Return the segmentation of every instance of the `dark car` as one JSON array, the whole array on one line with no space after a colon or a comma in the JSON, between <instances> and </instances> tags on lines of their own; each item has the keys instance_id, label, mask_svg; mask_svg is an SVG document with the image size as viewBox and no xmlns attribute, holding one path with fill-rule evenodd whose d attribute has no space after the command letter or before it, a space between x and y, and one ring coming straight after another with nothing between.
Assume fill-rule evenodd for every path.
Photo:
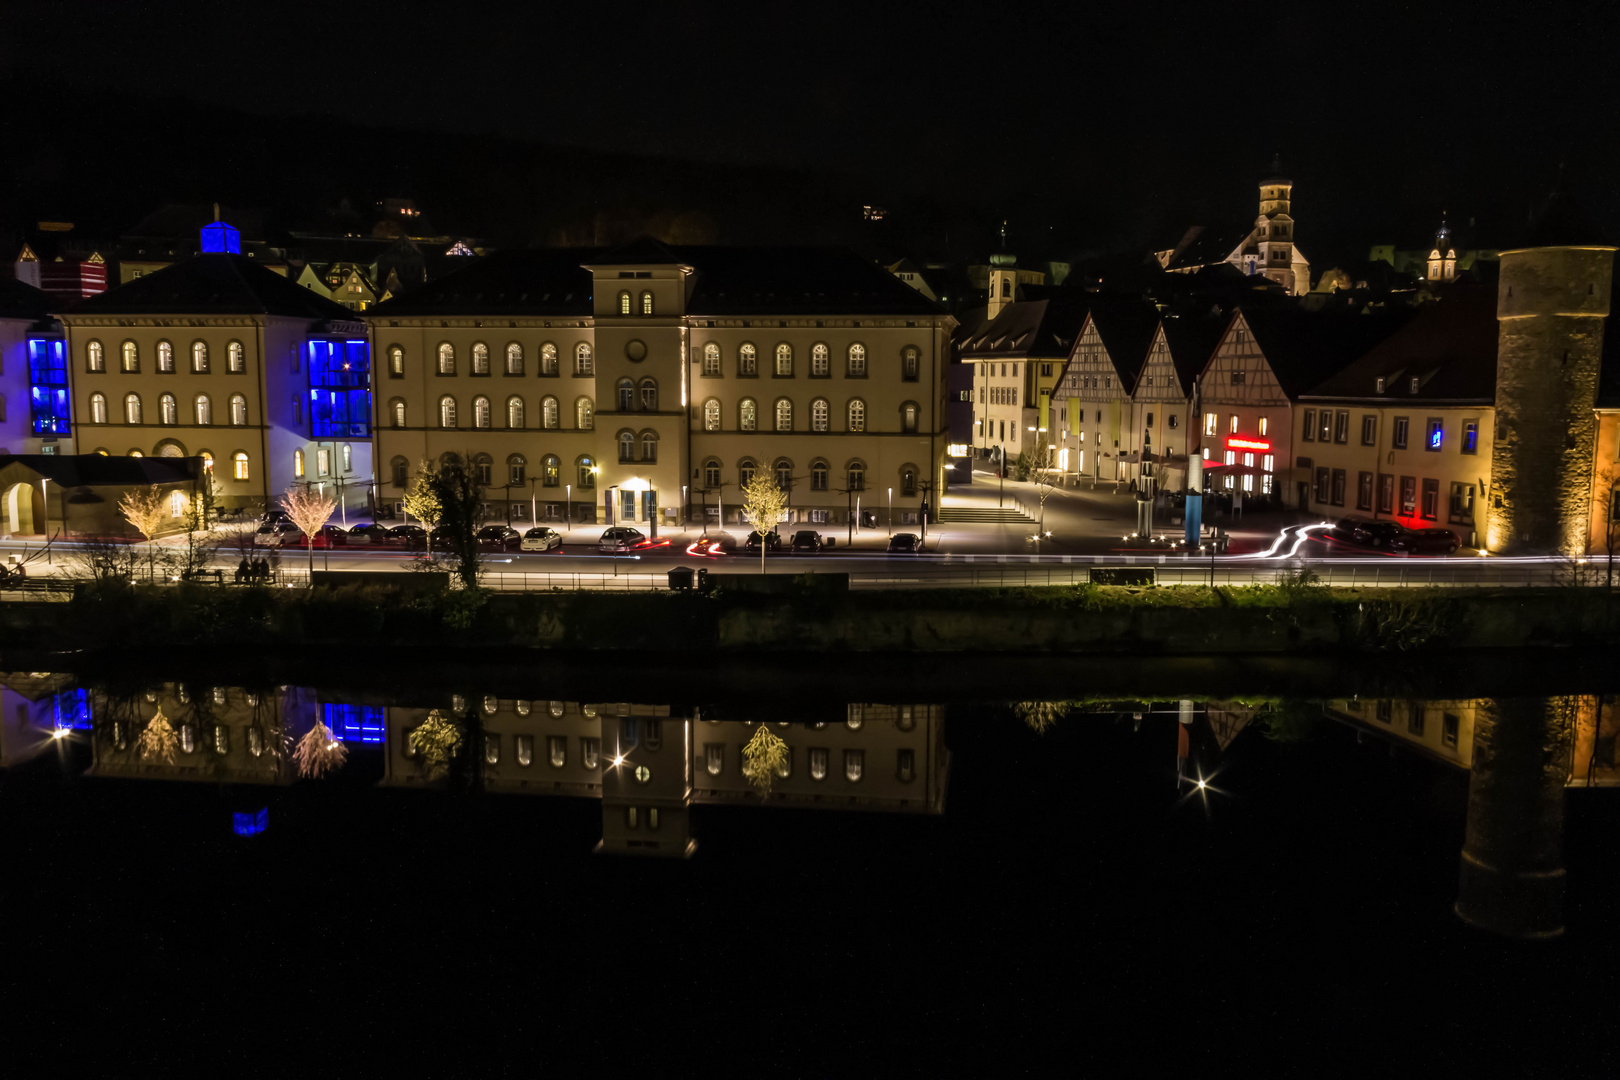
<instances>
[{"instance_id":1,"label":"dark car","mask_svg":"<svg viewBox=\"0 0 1620 1080\"><path fill-rule=\"evenodd\" d=\"M737 547L736 538L727 533L719 532L700 537L686 548L686 554L701 557L716 557L735 554Z\"/></svg>"},{"instance_id":2,"label":"dark car","mask_svg":"<svg viewBox=\"0 0 1620 1080\"><path fill-rule=\"evenodd\" d=\"M349 529L349 544L367 544L375 546L386 546L394 540L390 529L374 523L364 523L355 525Z\"/></svg>"},{"instance_id":3,"label":"dark car","mask_svg":"<svg viewBox=\"0 0 1620 1080\"><path fill-rule=\"evenodd\" d=\"M430 535L432 549L436 552L445 552L449 550L455 539L454 531L448 526L441 525L433 529Z\"/></svg>"},{"instance_id":4,"label":"dark car","mask_svg":"<svg viewBox=\"0 0 1620 1080\"><path fill-rule=\"evenodd\" d=\"M765 535L763 542L767 552L778 552L782 546L782 542L779 532L772 530ZM756 531L749 531L745 541L745 547L747 551L758 552L761 542L761 535Z\"/></svg>"},{"instance_id":5,"label":"dark car","mask_svg":"<svg viewBox=\"0 0 1620 1080\"><path fill-rule=\"evenodd\" d=\"M800 530L793 534L790 546L792 552L802 552L819 553L825 547L823 539L818 532L811 530Z\"/></svg>"},{"instance_id":6,"label":"dark car","mask_svg":"<svg viewBox=\"0 0 1620 1080\"><path fill-rule=\"evenodd\" d=\"M917 554L922 552L923 548L920 538L916 534L906 533L899 533L890 538L887 549L888 553L902 553Z\"/></svg>"},{"instance_id":7,"label":"dark car","mask_svg":"<svg viewBox=\"0 0 1620 1080\"><path fill-rule=\"evenodd\" d=\"M479 529L476 535L478 546L484 550L516 550L521 546L523 537L518 531L506 525L488 525Z\"/></svg>"},{"instance_id":8,"label":"dark car","mask_svg":"<svg viewBox=\"0 0 1620 1080\"><path fill-rule=\"evenodd\" d=\"M422 526L414 524L403 524L387 529L392 544L411 550L420 550L425 548L426 544L427 532Z\"/></svg>"},{"instance_id":9,"label":"dark car","mask_svg":"<svg viewBox=\"0 0 1620 1080\"><path fill-rule=\"evenodd\" d=\"M270 509L263 514L260 519L261 524L272 524L284 522L291 523L291 518L284 510L276 509Z\"/></svg>"},{"instance_id":10,"label":"dark car","mask_svg":"<svg viewBox=\"0 0 1620 1080\"><path fill-rule=\"evenodd\" d=\"M1461 545L1459 537L1448 529L1440 528L1428 528L1414 529L1401 527L1399 533L1391 537L1388 544L1390 550L1406 553L1436 553L1451 554L1456 552Z\"/></svg>"},{"instance_id":11,"label":"dark car","mask_svg":"<svg viewBox=\"0 0 1620 1080\"><path fill-rule=\"evenodd\" d=\"M1368 542L1366 529L1375 523L1362 519L1351 517L1340 519L1328 532L1327 535L1342 542L1360 545Z\"/></svg>"},{"instance_id":12,"label":"dark car","mask_svg":"<svg viewBox=\"0 0 1620 1080\"><path fill-rule=\"evenodd\" d=\"M323 546L332 547L347 546L351 541L350 533L340 526L329 524L321 528L316 537L316 546Z\"/></svg>"}]
</instances>

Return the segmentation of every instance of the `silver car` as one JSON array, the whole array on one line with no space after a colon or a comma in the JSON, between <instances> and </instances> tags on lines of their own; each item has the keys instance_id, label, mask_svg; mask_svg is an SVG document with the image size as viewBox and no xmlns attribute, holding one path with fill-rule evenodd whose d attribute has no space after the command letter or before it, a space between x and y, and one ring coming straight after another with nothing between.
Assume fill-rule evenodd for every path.
<instances>
[{"instance_id":1,"label":"silver car","mask_svg":"<svg viewBox=\"0 0 1620 1080\"><path fill-rule=\"evenodd\" d=\"M562 547L562 535L555 530L545 527L536 527L525 531L519 550L527 552L532 551L542 552Z\"/></svg>"}]
</instances>

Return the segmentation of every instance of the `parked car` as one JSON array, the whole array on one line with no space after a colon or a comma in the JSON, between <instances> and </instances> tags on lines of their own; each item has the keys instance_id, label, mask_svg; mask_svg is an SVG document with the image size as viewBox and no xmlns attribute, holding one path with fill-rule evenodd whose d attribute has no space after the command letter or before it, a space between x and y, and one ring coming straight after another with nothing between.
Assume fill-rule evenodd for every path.
<instances>
[{"instance_id":1,"label":"parked car","mask_svg":"<svg viewBox=\"0 0 1620 1080\"><path fill-rule=\"evenodd\" d=\"M270 509L263 514L260 519L261 524L272 524L282 522L290 523L291 519L286 511L278 509Z\"/></svg>"},{"instance_id":2,"label":"parked car","mask_svg":"<svg viewBox=\"0 0 1620 1080\"><path fill-rule=\"evenodd\" d=\"M401 524L388 529L391 544L400 547L410 550L421 550L426 548L427 531L421 526L414 524Z\"/></svg>"},{"instance_id":3,"label":"parked car","mask_svg":"<svg viewBox=\"0 0 1620 1080\"><path fill-rule=\"evenodd\" d=\"M1450 530L1442 528L1429 528L1413 529L1402 526L1397 534L1393 535L1388 542L1390 550L1409 554L1430 552L1434 553L1453 554L1461 547L1460 538Z\"/></svg>"},{"instance_id":4,"label":"parked car","mask_svg":"<svg viewBox=\"0 0 1620 1080\"><path fill-rule=\"evenodd\" d=\"M442 525L433 529L430 535L432 551L441 553L448 552L455 538L454 532L450 527Z\"/></svg>"},{"instance_id":5,"label":"parked car","mask_svg":"<svg viewBox=\"0 0 1620 1080\"><path fill-rule=\"evenodd\" d=\"M702 557L717 557L734 554L737 549L736 539L728 533L717 533L701 537L687 547L686 554Z\"/></svg>"},{"instance_id":6,"label":"parked car","mask_svg":"<svg viewBox=\"0 0 1620 1080\"><path fill-rule=\"evenodd\" d=\"M386 546L393 542L393 536L389 529L375 523L365 523L355 525L349 529L349 544L367 544L375 546Z\"/></svg>"},{"instance_id":7,"label":"parked car","mask_svg":"<svg viewBox=\"0 0 1620 1080\"><path fill-rule=\"evenodd\" d=\"M485 550L497 550L502 551L517 550L521 545L523 537L518 531L506 525L492 524L480 528L475 535L479 548Z\"/></svg>"},{"instance_id":8,"label":"parked car","mask_svg":"<svg viewBox=\"0 0 1620 1080\"><path fill-rule=\"evenodd\" d=\"M606 529L601 535L598 546L600 551L614 553L631 551L647 538L640 531L629 527L617 526Z\"/></svg>"},{"instance_id":9,"label":"parked car","mask_svg":"<svg viewBox=\"0 0 1620 1080\"><path fill-rule=\"evenodd\" d=\"M923 551L922 542L916 534L906 533L899 533L891 537L887 549L888 553L901 553L918 554Z\"/></svg>"},{"instance_id":10,"label":"parked car","mask_svg":"<svg viewBox=\"0 0 1620 1080\"><path fill-rule=\"evenodd\" d=\"M824 540L818 532L811 530L801 530L794 533L790 545L790 550L795 553L801 552L818 553L822 551L825 545Z\"/></svg>"},{"instance_id":11,"label":"parked car","mask_svg":"<svg viewBox=\"0 0 1620 1080\"><path fill-rule=\"evenodd\" d=\"M300 530L289 521L278 521L264 524L255 532L253 541L256 546L278 547L299 542L302 537Z\"/></svg>"},{"instance_id":12,"label":"parked car","mask_svg":"<svg viewBox=\"0 0 1620 1080\"><path fill-rule=\"evenodd\" d=\"M524 532L520 545L520 551L536 551L561 550L562 538L561 534L548 527L534 527Z\"/></svg>"},{"instance_id":13,"label":"parked car","mask_svg":"<svg viewBox=\"0 0 1620 1080\"><path fill-rule=\"evenodd\" d=\"M346 546L352 542L350 533L340 526L329 524L321 528L315 538L315 547L333 547Z\"/></svg>"},{"instance_id":14,"label":"parked car","mask_svg":"<svg viewBox=\"0 0 1620 1080\"><path fill-rule=\"evenodd\" d=\"M782 548L782 542L779 532L773 529L764 536L765 551L776 552ZM746 551L757 553L760 547L761 537L757 531L750 531L747 535L745 542Z\"/></svg>"},{"instance_id":15,"label":"parked car","mask_svg":"<svg viewBox=\"0 0 1620 1080\"><path fill-rule=\"evenodd\" d=\"M1367 528L1375 523L1366 520L1352 517L1347 517L1340 520L1328 531L1327 535L1342 542L1360 545L1369 542Z\"/></svg>"}]
</instances>

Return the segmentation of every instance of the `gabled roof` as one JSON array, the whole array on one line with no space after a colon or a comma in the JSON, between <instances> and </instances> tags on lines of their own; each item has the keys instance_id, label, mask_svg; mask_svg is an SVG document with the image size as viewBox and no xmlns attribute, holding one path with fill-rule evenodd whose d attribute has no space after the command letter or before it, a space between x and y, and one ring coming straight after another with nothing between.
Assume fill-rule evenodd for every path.
<instances>
[{"instance_id":1,"label":"gabled roof","mask_svg":"<svg viewBox=\"0 0 1620 1080\"><path fill-rule=\"evenodd\" d=\"M961 344L961 358L1020 358L1031 357L1067 359L1095 296L1081 289L1058 286L1026 286L1021 287L1020 295L1026 298L1008 303L996 317Z\"/></svg>"},{"instance_id":2,"label":"gabled roof","mask_svg":"<svg viewBox=\"0 0 1620 1080\"><path fill-rule=\"evenodd\" d=\"M242 255L214 253L186 259L79 302L67 312L71 315L181 314L204 315L268 315L317 320L352 320L354 313Z\"/></svg>"},{"instance_id":3,"label":"gabled roof","mask_svg":"<svg viewBox=\"0 0 1620 1080\"><path fill-rule=\"evenodd\" d=\"M48 317L53 306L57 306L58 302L55 298L32 286L11 278L0 278L0 318L21 319L36 321Z\"/></svg>"},{"instance_id":4,"label":"gabled roof","mask_svg":"<svg viewBox=\"0 0 1620 1080\"><path fill-rule=\"evenodd\" d=\"M1299 397L1303 400L1330 400L1387 401L1391 403L1490 404L1494 401L1498 336L1495 289L1478 286L1452 286L1437 300L1420 306L1402 325L1344 368ZM1418 393L1410 393L1410 379L1419 378ZM1378 379L1384 379L1385 391L1377 392Z\"/></svg>"},{"instance_id":5,"label":"gabled roof","mask_svg":"<svg viewBox=\"0 0 1620 1080\"><path fill-rule=\"evenodd\" d=\"M583 267L600 249L563 248L559 249L515 249L499 251L477 259L408 292L371 308L367 313L371 318L472 315L588 318L592 313L593 275Z\"/></svg>"},{"instance_id":6,"label":"gabled roof","mask_svg":"<svg viewBox=\"0 0 1620 1080\"><path fill-rule=\"evenodd\" d=\"M1367 314L1304 311L1298 308L1240 308L1241 314L1285 395L1292 401L1319 386L1395 332L1412 314L1405 310Z\"/></svg>"},{"instance_id":7,"label":"gabled roof","mask_svg":"<svg viewBox=\"0 0 1620 1080\"><path fill-rule=\"evenodd\" d=\"M17 464L64 487L160 484L191 481L201 472L201 458L174 458L155 456L134 457L91 454L73 455L0 455L0 469Z\"/></svg>"},{"instance_id":8,"label":"gabled roof","mask_svg":"<svg viewBox=\"0 0 1620 1080\"><path fill-rule=\"evenodd\" d=\"M1213 354L1230 320L1228 315L1166 315L1162 321L1166 341L1179 385L1184 395L1191 396L1196 379Z\"/></svg>"},{"instance_id":9,"label":"gabled roof","mask_svg":"<svg viewBox=\"0 0 1620 1080\"><path fill-rule=\"evenodd\" d=\"M1145 365L1147 354L1160 324L1160 315L1155 305L1149 301L1135 298L1097 296L1093 298L1088 320L1096 329L1125 393L1132 393Z\"/></svg>"}]
</instances>

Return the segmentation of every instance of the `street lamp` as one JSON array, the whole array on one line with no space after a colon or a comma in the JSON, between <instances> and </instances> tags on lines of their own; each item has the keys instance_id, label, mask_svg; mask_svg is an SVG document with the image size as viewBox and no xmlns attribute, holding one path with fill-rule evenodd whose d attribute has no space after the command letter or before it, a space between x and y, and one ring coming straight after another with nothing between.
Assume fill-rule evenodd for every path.
<instances>
[{"instance_id":1,"label":"street lamp","mask_svg":"<svg viewBox=\"0 0 1620 1080\"><path fill-rule=\"evenodd\" d=\"M565 522L565 531L571 531L572 509L572 502L571 495L572 485L569 483L565 485L566 493Z\"/></svg>"},{"instance_id":2,"label":"street lamp","mask_svg":"<svg viewBox=\"0 0 1620 1080\"><path fill-rule=\"evenodd\" d=\"M892 507L892 487L887 488L888 498L888 533L892 538L893 532Z\"/></svg>"}]
</instances>

